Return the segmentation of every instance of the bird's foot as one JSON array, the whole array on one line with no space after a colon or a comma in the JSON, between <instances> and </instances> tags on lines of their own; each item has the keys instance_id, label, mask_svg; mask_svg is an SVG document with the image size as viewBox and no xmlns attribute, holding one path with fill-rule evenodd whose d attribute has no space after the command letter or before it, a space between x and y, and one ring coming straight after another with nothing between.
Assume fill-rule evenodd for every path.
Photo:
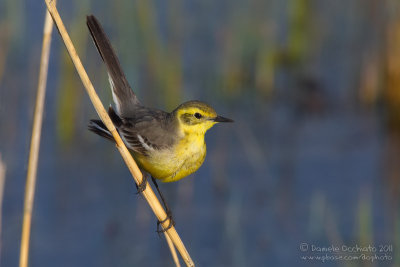
<instances>
[{"instance_id":1,"label":"bird's foot","mask_svg":"<svg viewBox=\"0 0 400 267\"><path fill-rule=\"evenodd\" d=\"M142 180L140 184L136 184L137 192L136 194L140 194L141 193L146 189L147 185L147 175L144 174L142 177Z\"/></svg>"},{"instance_id":2,"label":"bird's foot","mask_svg":"<svg viewBox=\"0 0 400 267\"><path fill-rule=\"evenodd\" d=\"M169 210L166 211L167 215L165 219L161 221L157 221L157 228L156 232L159 234L166 232L169 229L174 226L175 226L175 222L172 216L172 212ZM163 228L162 224L163 224L168 221L170 222L166 228Z\"/></svg>"}]
</instances>

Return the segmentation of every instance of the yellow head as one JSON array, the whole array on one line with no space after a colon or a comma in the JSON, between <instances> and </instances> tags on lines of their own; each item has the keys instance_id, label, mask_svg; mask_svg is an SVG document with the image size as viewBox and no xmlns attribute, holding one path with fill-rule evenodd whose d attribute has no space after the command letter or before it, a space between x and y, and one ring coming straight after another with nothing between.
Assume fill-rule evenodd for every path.
<instances>
[{"instance_id":1,"label":"yellow head","mask_svg":"<svg viewBox=\"0 0 400 267\"><path fill-rule=\"evenodd\" d=\"M174 116L176 117L181 128L185 134L200 134L204 135L207 130L211 128L215 124L221 122L233 122L233 120L226 118L217 115L216 111L210 106L204 102L196 101L189 101L182 104L176 108L173 112Z\"/></svg>"}]
</instances>

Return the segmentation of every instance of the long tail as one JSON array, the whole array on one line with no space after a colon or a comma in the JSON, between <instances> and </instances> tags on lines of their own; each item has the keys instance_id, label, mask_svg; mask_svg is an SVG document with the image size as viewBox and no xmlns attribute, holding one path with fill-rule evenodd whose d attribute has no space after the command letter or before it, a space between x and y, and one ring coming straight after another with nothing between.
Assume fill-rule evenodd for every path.
<instances>
[{"instance_id":1,"label":"long tail","mask_svg":"<svg viewBox=\"0 0 400 267\"><path fill-rule=\"evenodd\" d=\"M87 18L87 25L94 42L101 56L107 67L108 71L110 84L112 89L114 101L116 105L117 111L120 115L129 114L129 113L135 105L141 105L135 94L131 88L128 82L122 69L118 59L113 49L109 40L102 27L94 15L88 15Z\"/></svg>"}]
</instances>

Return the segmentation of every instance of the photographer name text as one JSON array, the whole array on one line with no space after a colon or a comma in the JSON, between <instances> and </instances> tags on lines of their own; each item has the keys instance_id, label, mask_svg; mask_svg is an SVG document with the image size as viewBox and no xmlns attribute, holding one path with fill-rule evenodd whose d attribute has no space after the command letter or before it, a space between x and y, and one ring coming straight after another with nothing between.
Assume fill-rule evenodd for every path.
<instances>
[{"instance_id":1,"label":"photographer name text","mask_svg":"<svg viewBox=\"0 0 400 267\"><path fill-rule=\"evenodd\" d=\"M362 252L367 253L376 253L393 252L393 246L391 245L380 245L376 246L370 245L362 246L358 245L350 246L345 245L337 246L333 245L327 246L319 246L312 244L307 248L307 251L314 252L343 252L358 253Z\"/></svg>"}]
</instances>

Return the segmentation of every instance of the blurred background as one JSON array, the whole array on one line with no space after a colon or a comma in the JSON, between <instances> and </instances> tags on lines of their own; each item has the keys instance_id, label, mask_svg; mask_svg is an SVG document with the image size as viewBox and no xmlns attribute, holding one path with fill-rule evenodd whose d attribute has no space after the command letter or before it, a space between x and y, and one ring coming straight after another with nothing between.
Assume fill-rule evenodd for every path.
<instances>
[{"instance_id":1,"label":"blurred background","mask_svg":"<svg viewBox=\"0 0 400 267\"><path fill-rule=\"evenodd\" d=\"M105 68L90 38L85 22L87 14L95 14L109 35L132 87L144 104L170 111L183 101L196 99L208 102L222 115L234 119L234 124L217 125L207 133L208 154L202 167L193 175L176 183L160 184L174 215L177 230L197 266L400 266L400 2L396 0L272 0L268 1L118 0L114 1L58 0L58 9L92 81L106 108L112 101ZM56 30L53 36L31 240L30 266L174 266L164 237L156 234L156 220L143 198L135 194L136 187L115 146L87 130L88 121L97 116ZM44 1L1 0L0 8L0 152L7 168L2 199L0 266L18 266L25 180L39 65L45 9ZM381 245L391 245L385 260L324 261L301 259L307 255L326 255L300 250L301 243L323 247L336 246L375 246L379 250Z\"/></svg>"}]
</instances>

